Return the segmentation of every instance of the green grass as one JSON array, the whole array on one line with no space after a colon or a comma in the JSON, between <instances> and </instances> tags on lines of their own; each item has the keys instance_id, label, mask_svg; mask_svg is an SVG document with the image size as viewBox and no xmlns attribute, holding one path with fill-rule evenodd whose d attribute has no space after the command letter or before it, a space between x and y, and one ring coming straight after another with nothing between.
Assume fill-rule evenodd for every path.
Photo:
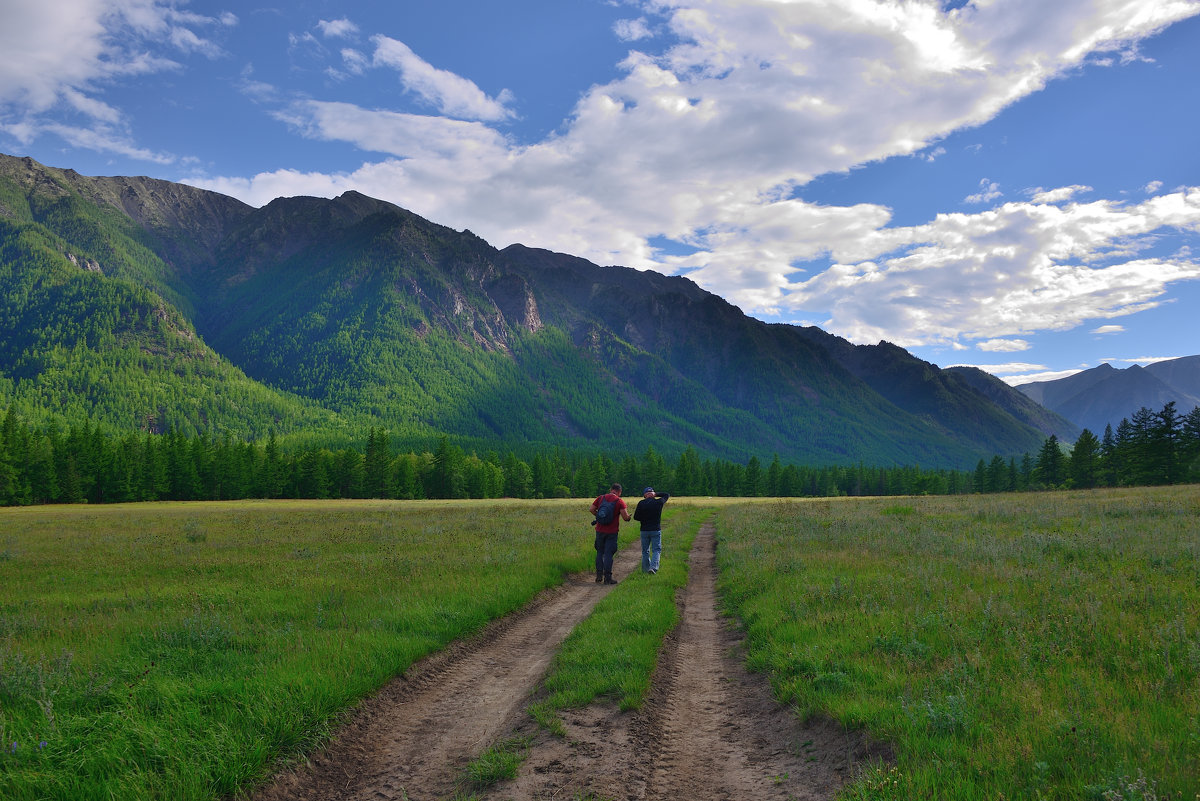
<instances>
[{"instance_id":1,"label":"green grass","mask_svg":"<svg viewBox=\"0 0 1200 801\"><path fill-rule=\"evenodd\" d=\"M746 624L751 667L769 672L778 697L805 715L827 715L894 743L899 762L871 771L843 794L855 799L970 799L1037 798L1071 799L1200 798L1200 494L1195 487L976 497L782 502L724 509L717 522L723 603Z\"/></svg>"},{"instance_id":2,"label":"green grass","mask_svg":"<svg viewBox=\"0 0 1200 801\"><path fill-rule=\"evenodd\" d=\"M643 703L663 637L676 622L675 593L687 580L685 557L700 523L717 509L722 600L746 627L751 667L768 672L780 700L807 715L828 715L894 744L898 762L871 770L842 794L848 799L1197 799L1200 792L1200 492L1185 487L1039 495L737 502L678 499L667 507L662 568L657 576L627 575L565 641L534 710L535 720L554 729L560 710L605 699L631 710ZM352 705L423 656L509 612L572 572L590 570L594 554L583 502L268 502L0 509L0 799L212 799L253 785L280 760L320 744ZM464 786L482 788L515 772L526 747L517 740L498 742L471 765ZM636 527L625 526L622 549L638 549Z\"/></svg>"},{"instance_id":3,"label":"green grass","mask_svg":"<svg viewBox=\"0 0 1200 801\"><path fill-rule=\"evenodd\" d=\"M711 509L674 503L664 513L663 553L659 571L654 576L640 573L640 535L635 524L621 534L621 549L633 549L637 557L631 572L564 641L544 683L545 695L529 709L536 722L555 732L562 733L558 712L564 709L581 708L601 698L613 699L623 711L642 707L664 637L678 623L675 595L687 582L687 554L702 521L712 515Z\"/></svg>"},{"instance_id":4,"label":"green grass","mask_svg":"<svg viewBox=\"0 0 1200 801\"><path fill-rule=\"evenodd\" d=\"M468 766L466 773L466 782L475 789L487 788L502 781L515 779L520 765L524 759L533 739L528 736L515 736L503 739L491 745Z\"/></svg>"},{"instance_id":5,"label":"green grass","mask_svg":"<svg viewBox=\"0 0 1200 801\"><path fill-rule=\"evenodd\" d=\"M0 799L206 799L228 795L260 778L278 756L298 753L325 738L345 710L421 657L523 605L538 591L592 565L591 537L582 502L270 502L13 509L0 511L0 751Z\"/></svg>"}]
</instances>

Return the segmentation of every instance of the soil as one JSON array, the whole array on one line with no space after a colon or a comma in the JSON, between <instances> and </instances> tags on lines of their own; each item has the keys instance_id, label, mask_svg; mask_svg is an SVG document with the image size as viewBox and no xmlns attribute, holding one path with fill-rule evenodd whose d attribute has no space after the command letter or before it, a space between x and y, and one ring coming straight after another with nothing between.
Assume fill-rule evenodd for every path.
<instances>
[{"instance_id":1,"label":"soil","mask_svg":"<svg viewBox=\"0 0 1200 801\"><path fill-rule=\"evenodd\" d=\"M680 595L681 623L666 642L647 702L640 711L622 713L606 702L562 714L566 738L540 730L524 712L563 639L613 587L595 584L592 576L577 576L479 635L422 662L366 701L325 750L283 774L253 797L255 801L384 801L427 801L471 794L463 779L467 764L494 741L519 732L533 739L517 778L474 796L487 801L579 800L736 799L828 799L865 764L892 760L890 749L827 720L802 723L793 712L775 702L767 678L744 670L739 633L716 609L714 531L710 522L700 529L689 557L689 583ZM614 572L618 577L639 568L640 552L627 542L617 556Z\"/></svg>"}]
</instances>

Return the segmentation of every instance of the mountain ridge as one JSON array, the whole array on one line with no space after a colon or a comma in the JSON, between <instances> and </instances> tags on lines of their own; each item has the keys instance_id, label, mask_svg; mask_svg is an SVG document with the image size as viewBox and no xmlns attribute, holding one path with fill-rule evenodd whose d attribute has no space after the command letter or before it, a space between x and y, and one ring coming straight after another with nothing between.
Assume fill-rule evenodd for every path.
<instances>
[{"instance_id":1,"label":"mountain ridge","mask_svg":"<svg viewBox=\"0 0 1200 801\"><path fill-rule=\"evenodd\" d=\"M1144 367L1136 364L1124 369L1115 368L1108 363L1059 379L1017 385L1016 389L1026 396L1096 434L1101 434L1109 424L1115 430L1122 419L1130 418L1140 407L1158 411L1168 403L1175 402L1178 413L1185 414L1200 405L1200 356L1190 356L1153 363Z\"/></svg>"},{"instance_id":2,"label":"mountain ridge","mask_svg":"<svg viewBox=\"0 0 1200 801\"><path fill-rule=\"evenodd\" d=\"M5 268L32 286L51 280L65 287L81 281L79 264L95 265L91 281L109 293L151 292L178 321L176 339L193 343L220 371L198 381L171 358L150 356L169 347L138 334L144 380L131 370L123 380L166 386L190 400L176 407L133 412L118 387L93 386L89 403L108 424L129 430L154 413L161 424L260 436L265 429L339 435L377 425L415 441L447 435L477 447L512 445L642 450L645 442L666 453L692 447L719 457L771 456L810 462L967 466L983 455L1036 451L1047 427L1069 428L990 387L991 394L892 345L856 346L820 331L758 321L684 277L595 264L577 257L515 244L500 251L468 231L456 231L355 191L332 198L280 198L258 209L215 193L149 178L92 178L0 155L0 234L12 258ZM77 361L62 355L58 369L67 373L86 358L103 361L96 342L70 334L74 318L113 319L107 300L90 309L57 307L46 301L47 323L64 333L53 352L81 354ZM43 415L45 373L32 369L18 375L1 363L0 397ZM0 340L15 363L34 364L44 357L39 331L25 327ZM216 411L229 391L251 392L272 410L262 415ZM9 297L5 313L15 322L15 299ZM38 240L37 256L20 244Z\"/></svg>"}]
</instances>

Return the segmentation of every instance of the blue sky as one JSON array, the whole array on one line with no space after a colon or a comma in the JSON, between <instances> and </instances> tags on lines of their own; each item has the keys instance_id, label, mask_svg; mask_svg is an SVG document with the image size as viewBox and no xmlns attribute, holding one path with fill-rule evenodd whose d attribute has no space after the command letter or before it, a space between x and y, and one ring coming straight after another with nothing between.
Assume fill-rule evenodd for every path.
<instances>
[{"instance_id":1,"label":"blue sky","mask_svg":"<svg viewBox=\"0 0 1200 801\"><path fill-rule=\"evenodd\" d=\"M938 365L975 364L1017 384L1111 362L1116 367L1200 353L1195 315L1200 309L1200 156L1200 0L568 0L223 3L149 0L0 0L0 151L93 175L145 175L207 187L260 206L275 197L363 191L456 229L470 229L499 247L515 242L567 252L595 261L684 274L760 319L817 326L861 344L889 340Z\"/></svg>"}]
</instances>

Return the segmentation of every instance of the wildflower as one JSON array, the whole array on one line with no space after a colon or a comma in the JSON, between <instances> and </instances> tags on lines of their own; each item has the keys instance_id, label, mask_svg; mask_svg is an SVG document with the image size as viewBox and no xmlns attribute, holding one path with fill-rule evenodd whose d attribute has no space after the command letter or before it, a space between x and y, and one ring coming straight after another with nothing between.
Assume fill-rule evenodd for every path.
<instances>
[{"instance_id":1,"label":"wildflower","mask_svg":"<svg viewBox=\"0 0 1200 801\"><path fill-rule=\"evenodd\" d=\"M39 750L43 749L48 745L47 741L43 740L39 742L38 746Z\"/></svg>"},{"instance_id":2,"label":"wildflower","mask_svg":"<svg viewBox=\"0 0 1200 801\"><path fill-rule=\"evenodd\" d=\"M15 740L11 745L10 749L12 753L16 753L18 746L18 744Z\"/></svg>"}]
</instances>

